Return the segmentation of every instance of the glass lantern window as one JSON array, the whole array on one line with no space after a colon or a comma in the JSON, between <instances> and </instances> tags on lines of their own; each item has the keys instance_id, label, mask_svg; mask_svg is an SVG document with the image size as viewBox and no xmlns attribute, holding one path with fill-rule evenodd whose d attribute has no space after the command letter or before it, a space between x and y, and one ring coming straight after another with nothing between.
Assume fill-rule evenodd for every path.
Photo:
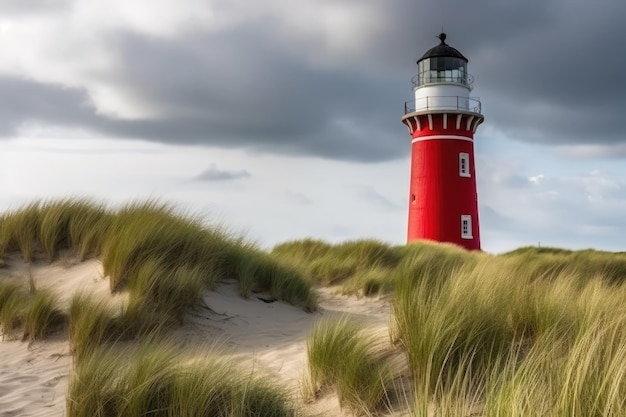
<instances>
[{"instance_id":1,"label":"glass lantern window","mask_svg":"<svg viewBox=\"0 0 626 417\"><path fill-rule=\"evenodd\" d=\"M463 59L452 57L433 57L431 58L424 59L418 63L419 79L419 84L421 85L431 83L444 82L467 83L467 78L466 63Z\"/></svg>"}]
</instances>

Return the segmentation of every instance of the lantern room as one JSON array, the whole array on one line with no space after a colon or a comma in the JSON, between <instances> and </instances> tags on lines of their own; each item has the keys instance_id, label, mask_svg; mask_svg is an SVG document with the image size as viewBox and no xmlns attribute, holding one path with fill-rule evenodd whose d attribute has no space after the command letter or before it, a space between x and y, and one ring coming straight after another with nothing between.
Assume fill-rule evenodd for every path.
<instances>
[{"instance_id":1,"label":"lantern room","mask_svg":"<svg viewBox=\"0 0 626 417\"><path fill-rule=\"evenodd\" d=\"M414 88L419 88L430 84L447 83L463 85L471 89L471 77L467 72L467 64L468 60L456 49L450 46L445 43L446 35L442 32L438 37L441 43L428 51L417 61L418 67L418 73L414 79Z\"/></svg>"},{"instance_id":2,"label":"lantern room","mask_svg":"<svg viewBox=\"0 0 626 417\"><path fill-rule=\"evenodd\" d=\"M479 114L481 111L479 99L469 97L472 88L473 78L467 71L468 60L456 49L445 43L446 35L442 32L438 37L441 43L427 51L417 62L418 72L412 79L414 95L414 101L406 103L405 113L438 110L442 111L451 110L460 110Z\"/></svg>"}]
</instances>

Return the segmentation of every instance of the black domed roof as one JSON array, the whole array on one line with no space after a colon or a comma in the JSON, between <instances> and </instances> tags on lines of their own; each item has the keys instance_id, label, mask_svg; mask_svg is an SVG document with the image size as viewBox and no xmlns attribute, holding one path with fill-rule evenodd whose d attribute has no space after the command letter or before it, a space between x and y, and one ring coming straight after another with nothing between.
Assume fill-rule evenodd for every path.
<instances>
[{"instance_id":1,"label":"black domed roof","mask_svg":"<svg viewBox=\"0 0 626 417\"><path fill-rule=\"evenodd\" d=\"M429 50L417 61L418 63L423 60L428 58L437 57L450 57L463 59L465 62L469 62L458 50L450 46L445 43L446 35L445 33L442 33L437 37L441 40L440 44L434 47Z\"/></svg>"}]
</instances>

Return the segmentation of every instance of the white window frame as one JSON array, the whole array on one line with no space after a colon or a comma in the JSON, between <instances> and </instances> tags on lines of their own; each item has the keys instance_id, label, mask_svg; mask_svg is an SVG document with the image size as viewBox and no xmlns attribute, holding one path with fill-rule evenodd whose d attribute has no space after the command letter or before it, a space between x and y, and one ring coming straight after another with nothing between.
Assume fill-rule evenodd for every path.
<instances>
[{"instance_id":1,"label":"white window frame","mask_svg":"<svg viewBox=\"0 0 626 417\"><path fill-rule=\"evenodd\" d=\"M463 152L459 153L459 176L461 177L465 177L470 178L471 176L470 163L469 153L466 153Z\"/></svg>"},{"instance_id":2,"label":"white window frame","mask_svg":"<svg viewBox=\"0 0 626 417\"><path fill-rule=\"evenodd\" d=\"M472 216L470 215L461 215L461 238L464 239L473 239L472 230Z\"/></svg>"}]
</instances>

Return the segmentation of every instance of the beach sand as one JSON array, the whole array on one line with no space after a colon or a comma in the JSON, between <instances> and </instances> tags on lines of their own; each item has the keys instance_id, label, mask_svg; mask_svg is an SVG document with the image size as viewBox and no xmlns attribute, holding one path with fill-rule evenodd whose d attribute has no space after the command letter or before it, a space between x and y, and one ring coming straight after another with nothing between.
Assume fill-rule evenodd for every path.
<instances>
[{"instance_id":1,"label":"beach sand","mask_svg":"<svg viewBox=\"0 0 626 417\"><path fill-rule=\"evenodd\" d=\"M247 299L240 297L234 281L222 281L212 290L203 294L204 305L188 315L185 325L172 331L174 338L192 347L218 347L240 364L257 372L266 372L284 383L299 397L300 381L306 368L306 339L315 322L324 317L337 317L346 314L362 320L372 331L387 332L391 311L389 300L382 298L361 298L338 295L335 288L321 288L318 311L312 313L278 301L268 302L268 294L253 294ZM43 341L32 343L4 339L0 344L0 417L61 417L65 415L65 395L72 362L67 341L62 333ZM8 267L0 269L0 280L33 280L37 288L46 288L56 293L66 303L77 290L93 293L98 297L107 297L119 303L124 302L124 295L112 296L100 262L96 260L77 262L71 258L65 258L52 264L44 262L25 264L17 257L8 257ZM343 416L335 395L329 394L306 407L309 414L330 416Z\"/></svg>"}]
</instances>

